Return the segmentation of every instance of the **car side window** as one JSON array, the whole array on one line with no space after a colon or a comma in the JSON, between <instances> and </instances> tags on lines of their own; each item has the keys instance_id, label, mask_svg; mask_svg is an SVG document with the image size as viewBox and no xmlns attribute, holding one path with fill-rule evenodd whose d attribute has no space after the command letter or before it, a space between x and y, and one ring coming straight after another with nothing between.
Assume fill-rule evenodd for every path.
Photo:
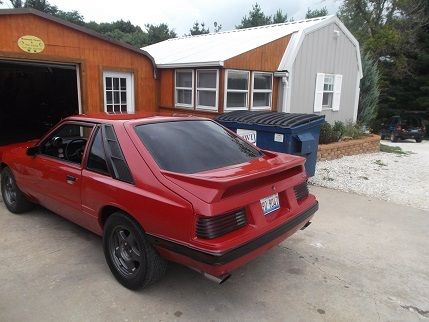
<instances>
[{"instance_id":1,"label":"car side window","mask_svg":"<svg viewBox=\"0 0 429 322\"><path fill-rule=\"evenodd\" d=\"M86 145L91 134L93 127L92 125L87 125L68 123L61 126L48 137L40 146L40 154L46 155L77 164L81 164Z\"/></svg>"},{"instance_id":2,"label":"car side window","mask_svg":"<svg viewBox=\"0 0 429 322\"><path fill-rule=\"evenodd\" d=\"M105 151L104 149L102 137L100 128L98 128L95 133L91 148L90 147L87 164L87 169L104 174L109 175L109 172L107 164Z\"/></svg>"}]
</instances>

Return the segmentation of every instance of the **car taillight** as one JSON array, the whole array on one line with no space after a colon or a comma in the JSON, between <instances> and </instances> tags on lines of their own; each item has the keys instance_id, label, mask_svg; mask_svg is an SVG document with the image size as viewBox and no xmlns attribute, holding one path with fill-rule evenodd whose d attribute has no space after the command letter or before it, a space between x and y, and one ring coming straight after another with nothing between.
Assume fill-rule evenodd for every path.
<instances>
[{"instance_id":1,"label":"car taillight","mask_svg":"<svg viewBox=\"0 0 429 322\"><path fill-rule=\"evenodd\" d=\"M236 211L222 215L212 216L200 216L197 221L196 228L196 233L197 237L207 239L213 239L221 236L247 225L247 219L245 209L241 209Z\"/></svg>"},{"instance_id":2,"label":"car taillight","mask_svg":"<svg viewBox=\"0 0 429 322\"><path fill-rule=\"evenodd\" d=\"M302 183L294 187L295 196L298 201L300 201L308 197L309 193L307 181Z\"/></svg>"}]
</instances>

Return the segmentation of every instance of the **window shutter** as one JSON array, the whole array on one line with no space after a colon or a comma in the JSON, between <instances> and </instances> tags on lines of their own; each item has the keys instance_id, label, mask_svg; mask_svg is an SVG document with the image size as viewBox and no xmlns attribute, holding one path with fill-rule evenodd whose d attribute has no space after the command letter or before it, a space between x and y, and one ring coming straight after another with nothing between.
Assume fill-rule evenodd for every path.
<instances>
[{"instance_id":1,"label":"window shutter","mask_svg":"<svg viewBox=\"0 0 429 322\"><path fill-rule=\"evenodd\" d=\"M315 90L314 105L314 112L321 112L322 110L323 91L324 85L324 74L322 73L317 73Z\"/></svg>"},{"instance_id":2,"label":"window shutter","mask_svg":"<svg viewBox=\"0 0 429 322\"><path fill-rule=\"evenodd\" d=\"M342 75L335 75L334 88L334 93L333 97L332 110L335 111L339 111L340 107L341 90L342 86Z\"/></svg>"}]
</instances>

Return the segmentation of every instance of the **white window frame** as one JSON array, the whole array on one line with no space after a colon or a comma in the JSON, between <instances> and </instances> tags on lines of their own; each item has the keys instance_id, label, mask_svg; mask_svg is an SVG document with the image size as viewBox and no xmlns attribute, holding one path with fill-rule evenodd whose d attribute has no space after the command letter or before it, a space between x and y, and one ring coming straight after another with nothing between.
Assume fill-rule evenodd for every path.
<instances>
[{"instance_id":1,"label":"white window frame","mask_svg":"<svg viewBox=\"0 0 429 322\"><path fill-rule=\"evenodd\" d=\"M333 108L334 95L335 79L335 75L333 74L324 74L323 80L323 84L322 103L322 110L332 110ZM323 95L326 93L332 93L331 106L327 105L323 105ZM328 84L324 81L326 77L330 77L332 80L332 84L331 82L332 88L332 90L325 90L325 84Z\"/></svg>"},{"instance_id":2,"label":"white window frame","mask_svg":"<svg viewBox=\"0 0 429 322\"><path fill-rule=\"evenodd\" d=\"M250 71L242 70L227 69L226 71L225 69L225 77L224 98L224 111L244 110L248 110L249 108L250 82ZM248 77L247 80L248 78L247 90L238 90L234 89L228 90L228 76L229 72L232 72L247 73ZM232 92L245 93L247 94L246 99L246 106L240 107L227 107L227 96L228 92Z\"/></svg>"},{"instance_id":3,"label":"white window frame","mask_svg":"<svg viewBox=\"0 0 429 322\"><path fill-rule=\"evenodd\" d=\"M175 71L174 84L175 82L174 97L175 107L194 108L194 104L195 90L194 92L195 84L195 73L194 69L176 69ZM177 73L180 72L191 72L192 74L192 83L191 87L177 87ZM192 89L191 104L178 103L177 100L177 90L189 90Z\"/></svg>"},{"instance_id":4,"label":"white window frame","mask_svg":"<svg viewBox=\"0 0 429 322\"><path fill-rule=\"evenodd\" d=\"M196 109L212 111L218 111L219 101L219 70L217 69L197 69L196 72ZM212 88L198 87L198 77L199 71L216 71L216 87ZM210 106L200 105L199 103L199 99L198 92L200 91L208 91L215 92L216 97L215 106Z\"/></svg>"},{"instance_id":5,"label":"white window frame","mask_svg":"<svg viewBox=\"0 0 429 322\"><path fill-rule=\"evenodd\" d=\"M271 110L272 108L273 85L273 73L268 72L254 71L256 72L252 72L252 81L251 110ZM265 75L269 75L271 78L271 89L255 89L254 86L254 82L255 74ZM255 93L270 93L270 99L269 106L260 106L254 107L253 104L253 94Z\"/></svg>"},{"instance_id":6,"label":"white window frame","mask_svg":"<svg viewBox=\"0 0 429 322\"><path fill-rule=\"evenodd\" d=\"M127 109L126 113L135 113L135 107L134 84L134 74L131 72L107 71L103 71L103 85L104 107L104 111L107 113L125 113L123 112L114 112L114 107L112 112L107 112L107 96L106 81L106 77L117 78L126 78L126 87ZM113 99L113 92L112 94L112 101Z\"/></svg>"}]
</instances>

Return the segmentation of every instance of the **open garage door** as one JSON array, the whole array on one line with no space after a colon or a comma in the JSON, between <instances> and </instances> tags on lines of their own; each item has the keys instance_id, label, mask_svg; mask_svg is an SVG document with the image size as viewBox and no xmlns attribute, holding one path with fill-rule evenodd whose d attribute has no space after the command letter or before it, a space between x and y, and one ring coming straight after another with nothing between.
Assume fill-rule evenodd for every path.
<instances>
[{"instance_id":1,"label":"open garage door","mask_svg":"<svg viewBox=\"0 0 429 322\"><path fill-rule=\"evenodd\" d=\"M50 127L68 115L79 114L79 102L76 65L49 64L19 61L8 61L0 60L0 146L3 145L41 137Z\"/></svg>"}]
</instances>

